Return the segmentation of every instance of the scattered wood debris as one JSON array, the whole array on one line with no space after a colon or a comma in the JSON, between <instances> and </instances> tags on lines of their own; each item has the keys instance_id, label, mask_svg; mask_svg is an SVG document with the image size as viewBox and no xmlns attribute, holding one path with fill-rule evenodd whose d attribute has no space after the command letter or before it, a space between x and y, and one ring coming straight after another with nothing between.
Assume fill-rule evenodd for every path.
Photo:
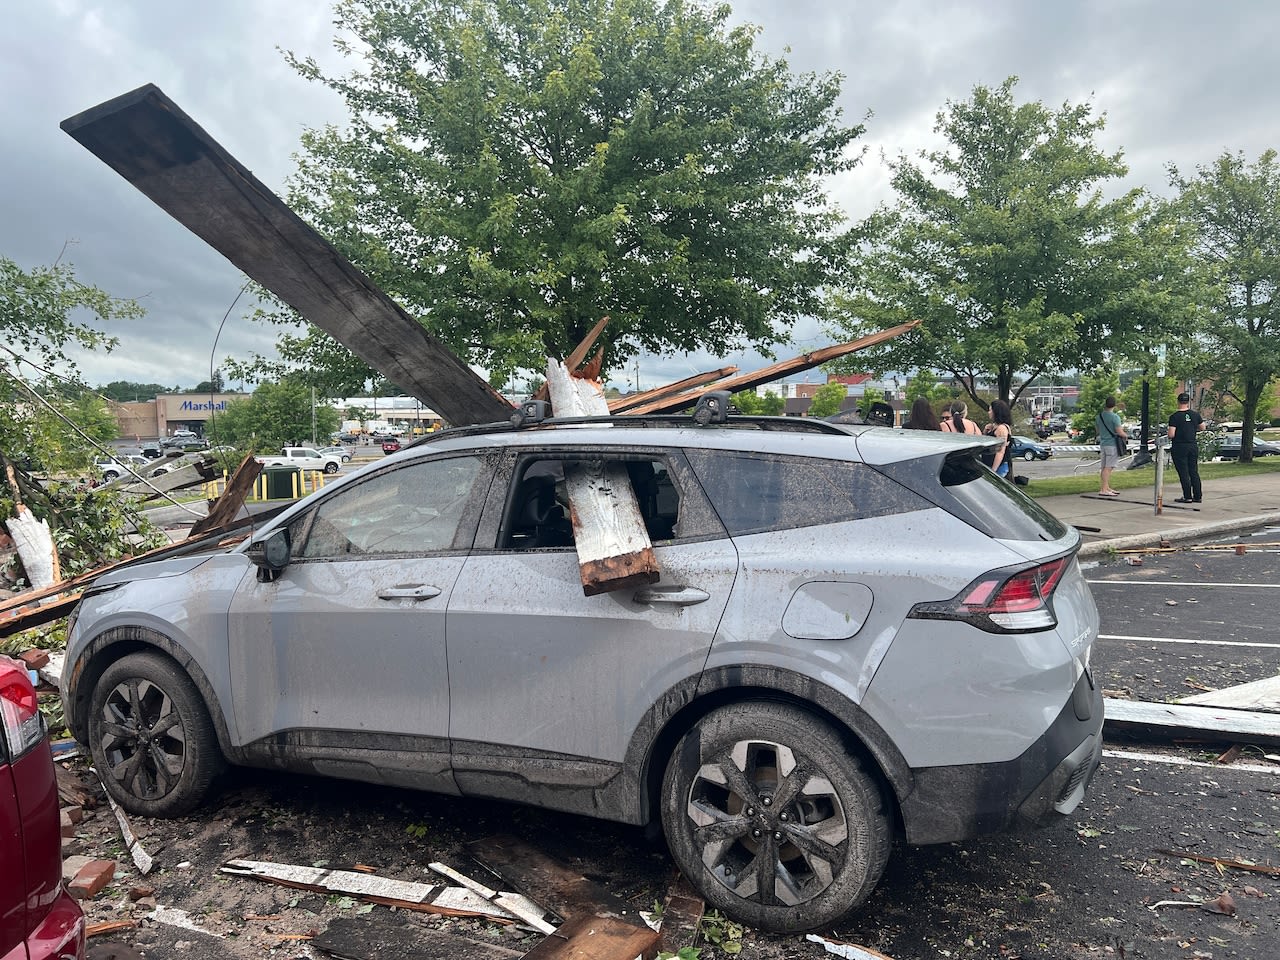
<instances>
[{"instance_id":1,"label":"scattered wood debris","mask_svg":"<svg viewBox=\"0 0 1280 960\"><path fill-rule=\"evenodd\" d=\"M526 894L536 890L540 902L561 917L580 915L595 915L621 920L626 918L627 904L603 887L523 840L511 835L494 835L470 844L469 849L476 858L516 890Z\"/></svg>"},{"instance_id":2,"label":"scattered wood debris","mask_svg":"<svg viewBox=\"0 0 1280 960\"><path fill-rule=\"evenodd\" d=\"M1280 867L1257 864L1245 861L1197 854L1189 852L1170 849L1154 849L1155 853L1233 869L1273 876L1280 876Z\"/></svg>"},{"instance_id":3,"label":"scattered wood debris","mask_svg":"<svg viewBox=\"0 0 1280 960\"><path fill-rule=\"evenodd\" d=\"M1228 891L1224 891L1218 897L1208 901L1161 900L1148 906L1154 911L1167 907L1186 908L1195 908L1211 913L1227 916L1234 916L1236 912L1236 907L1233 899Z\"/></svg>"},{"instance_id":4,"label":"scattered wood debris","mask_svg":"<svg viewBox=\"0 0 1280 960\"><path fill-rule=\"evenodd\" d=\"M678 873L666 892L660 931L663 950L676 954L683 947L695 945L699 926L705 911L705 903L684 877Z\"/></svg>"},{"instance_id":5,"label":"scattered wood debris","mask_svg":"<svg viewBox=\"0 0 1280 960\"><path fill-rule=\"evenodd\" d=\"M98 936L123 930L132 929L137 926L137 921L129 919L93 923L86 927L85 934L87 938Z\"/></svg>"},{"instance_id":6,"label":"scattered wood debris","mask_svg":"<svg viewBox=\"0 0 1280 960\"><path fill-rule=\"evenodd\" d=\"M1168 738L1191 737L1273 745L1280 744L1280 725L1273 714L1244 710L1194 705L1144 702L1108 698L1105 702L1105 722L1110 727L1130 727L1149 734L1158 734Z\"/></svg>"},{"instance_id":7,"label":"scattered wood debris","mask_svg":"<svg viewBox=\"0 0 1280 960\"><path fill-rule=\"evenodd\" d=\"M853 944L828 939L819 935L810 933L805 936L806 941L820 944L829 953L847 960L890 960L892 959L873 949Z\"/></svg>"},{"instance_id":8,"label":"scattered wood debris","mask_svg":"<svg viewBox=\"0 0 1280 960\"><path fill-rule=\"evenodd\" d=\"M530 900L517 894L500 893L440 862L433 862L428 865L431 870L452 880L506 911L523 920L536 930L544 934L554 932L556 927L544 919L545 910L535 905L530 909Z\"/></svg>"},{"instance_id":9,"label":"scattered wood debris","mask_svg":"<svg viewBox=\"0 0 1280 960\"><path fill-rule=\"evenodd\" d=\"M365 915L335 919L309 942L312 947L340 960L419 960L424 957L443 958L450 960L518 960L524 954L522 949L512 949L504 944L474 939L455 929L441 930L413 920L404 914L387 911L375 911Z\"/></svg>"},{"instance_id":10,"label":"scattered wood debris","mask_svg":"<svg viewBox=\"0 0 1280 960\"><path fill-rule=\"evenodd\" d=\"M654 931L610 918L594 916L572 917L523 956L525 960L655 960L659 950L659 935Z\"/></svg>"},{"instance_id":11,"label":"scattered wood debris","mask_svg":"<svg viewBox=\"0 0 1280 960\"><path fill-rule=\"evenodd\" d=\"M479 916L506 923L527 921L465 887L407 881L355 872L249 860L231 860L219 868L222 873L253 878L286 886L323 893L343 894L388 906L452 916ZM522 899L525 911L534 912L540 909L535 903L514 893L506 893L502 896Z\"/></svg>"},{"instance_id":12,"label":"scattered wood debris","mask_svg":"<svg viewBox=\"0 0 1280 960\"><path fill-rule=\"evenodd\" d=\"M125 813L103 788L108 803L116 819L126 846L130 853L136 867L142 875L148 874L153 867L153 860L143 847L134 834Z\"/></svg>"}]
</instances>

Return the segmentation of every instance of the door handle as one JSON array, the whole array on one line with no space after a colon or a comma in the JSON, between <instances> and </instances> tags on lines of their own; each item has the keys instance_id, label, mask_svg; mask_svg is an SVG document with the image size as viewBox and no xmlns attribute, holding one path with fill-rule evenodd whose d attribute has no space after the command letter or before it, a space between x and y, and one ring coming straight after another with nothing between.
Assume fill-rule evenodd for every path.
<instances>
[{"instance_id":1,"label":"door handle","mask_svg":"<svg viewBox=\"0 0 1280 960\"><path fill-rule=\"evenodd\" d=\"M402 584L380 590L377 595L381 599L387 600L406 599L417 601L430 599L440 595L441 589L432 585L418 584Z\"/></svg>"},{"instance_id":2,"label":"door handle","mask_svg":"<svg viewBox=\"0 0 1280 960\"><path fill-rule=\"evenodd\" d=\"M634 600L639 603L655 604L659 603L681 606L693 605L708 600L710 596L707 592L696 588L678 585L656 586L640 588L634 593Z\"/></svg>"}]
</instances>

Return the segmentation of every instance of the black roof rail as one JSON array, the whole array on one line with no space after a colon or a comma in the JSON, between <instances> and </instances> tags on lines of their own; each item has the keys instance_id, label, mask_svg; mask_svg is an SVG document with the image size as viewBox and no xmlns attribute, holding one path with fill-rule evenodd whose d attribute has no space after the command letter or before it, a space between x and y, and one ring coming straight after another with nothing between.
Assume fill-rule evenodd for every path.
<instances>
[{"instance_id":1,"label":"black roof rail","mask_svg":"<svg viewBox=\"0 0 1280 960\"><path fill-rule=\"evenodd\" d=\"M515 418L511 420L449 428L433 432L412 442L409 447L460 437L517 432L525 432L574 425L593 425L624 429L641 429L686 427L695 426L693 418L686 414L629 415L625 414L562 418L552 417L540 420ZM701 429L753 429L768 431L847 435L847 431L841 426L818 418L802 417L783 417L730 415L725 421L705 425Z\"/></svg>"}]
</instances>

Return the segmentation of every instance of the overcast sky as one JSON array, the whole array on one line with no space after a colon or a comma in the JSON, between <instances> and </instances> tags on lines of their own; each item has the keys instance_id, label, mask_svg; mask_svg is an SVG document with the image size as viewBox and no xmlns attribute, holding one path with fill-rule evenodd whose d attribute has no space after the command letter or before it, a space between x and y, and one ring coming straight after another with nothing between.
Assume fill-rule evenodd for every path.
<instances>
[{"instance_id":1,"label":"overcast sky","mask_svg":"<svg viewBox=\"0 0 1280 960\"><path fill-rule=\"evenodd\" d=\"M193 386L227 357L271 352L277 330L247 320L242 299L214 347L214 334L245 280L241 274L59 129L60 120L145 83L155 83L270 188L282 195L301 131L345 119L341 102L317 84L305 82L286 66L278 47L334 65L330 6L321 0L225 0L204 4L151 0L42 0L10 6L0 38L0 79L3 95L0 254L27 268L69 260L81 281L141 302L148 315L110 331L121 339L116 352L84 357L80 366L90 384L121 380ZM788 59L793 69L843 73L843 106L848 123L870 116L862 143L869 151L860 169L832 185L831 195L854 218L891 199L883 158L931 145L935 115L947 100L966 100L975 84L997 85L1010 74L1022 78L1015 95L1051 106L1089 102L1108 118L1101 145L1123 150L1131 171L1127 183L1167 194L1167 163L1189 172L1229 148L1253 159L1276 144L1277 79L1274 50L1280 38L1280 5L1266 0L1161 0L906 2L847 0L738 0L734 17L761 25L760 48ZM767 362L751 355L642 357L639 381L646 388L727 362L750 370ZM830 342L811 326L796 331L801 350ZM629 371L613 377L623 386Z\"/></svg>"}]
</instances>

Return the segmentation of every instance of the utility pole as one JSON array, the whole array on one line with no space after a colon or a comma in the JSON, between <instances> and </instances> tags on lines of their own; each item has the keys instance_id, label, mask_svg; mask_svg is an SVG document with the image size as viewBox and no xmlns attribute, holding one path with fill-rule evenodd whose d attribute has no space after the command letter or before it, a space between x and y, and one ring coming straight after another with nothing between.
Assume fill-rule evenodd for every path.
<instances>
[{"instance_id":1,"label":"utility pole","mask_svg":"<svg viewBox=\"0 0 1280 960\"><path fill-rule=\"evenodd\" d=\"M313 447L317 445L316 428L316 399L314 385L311 389L311 442Z\"/></svg>"}]
</instances>

